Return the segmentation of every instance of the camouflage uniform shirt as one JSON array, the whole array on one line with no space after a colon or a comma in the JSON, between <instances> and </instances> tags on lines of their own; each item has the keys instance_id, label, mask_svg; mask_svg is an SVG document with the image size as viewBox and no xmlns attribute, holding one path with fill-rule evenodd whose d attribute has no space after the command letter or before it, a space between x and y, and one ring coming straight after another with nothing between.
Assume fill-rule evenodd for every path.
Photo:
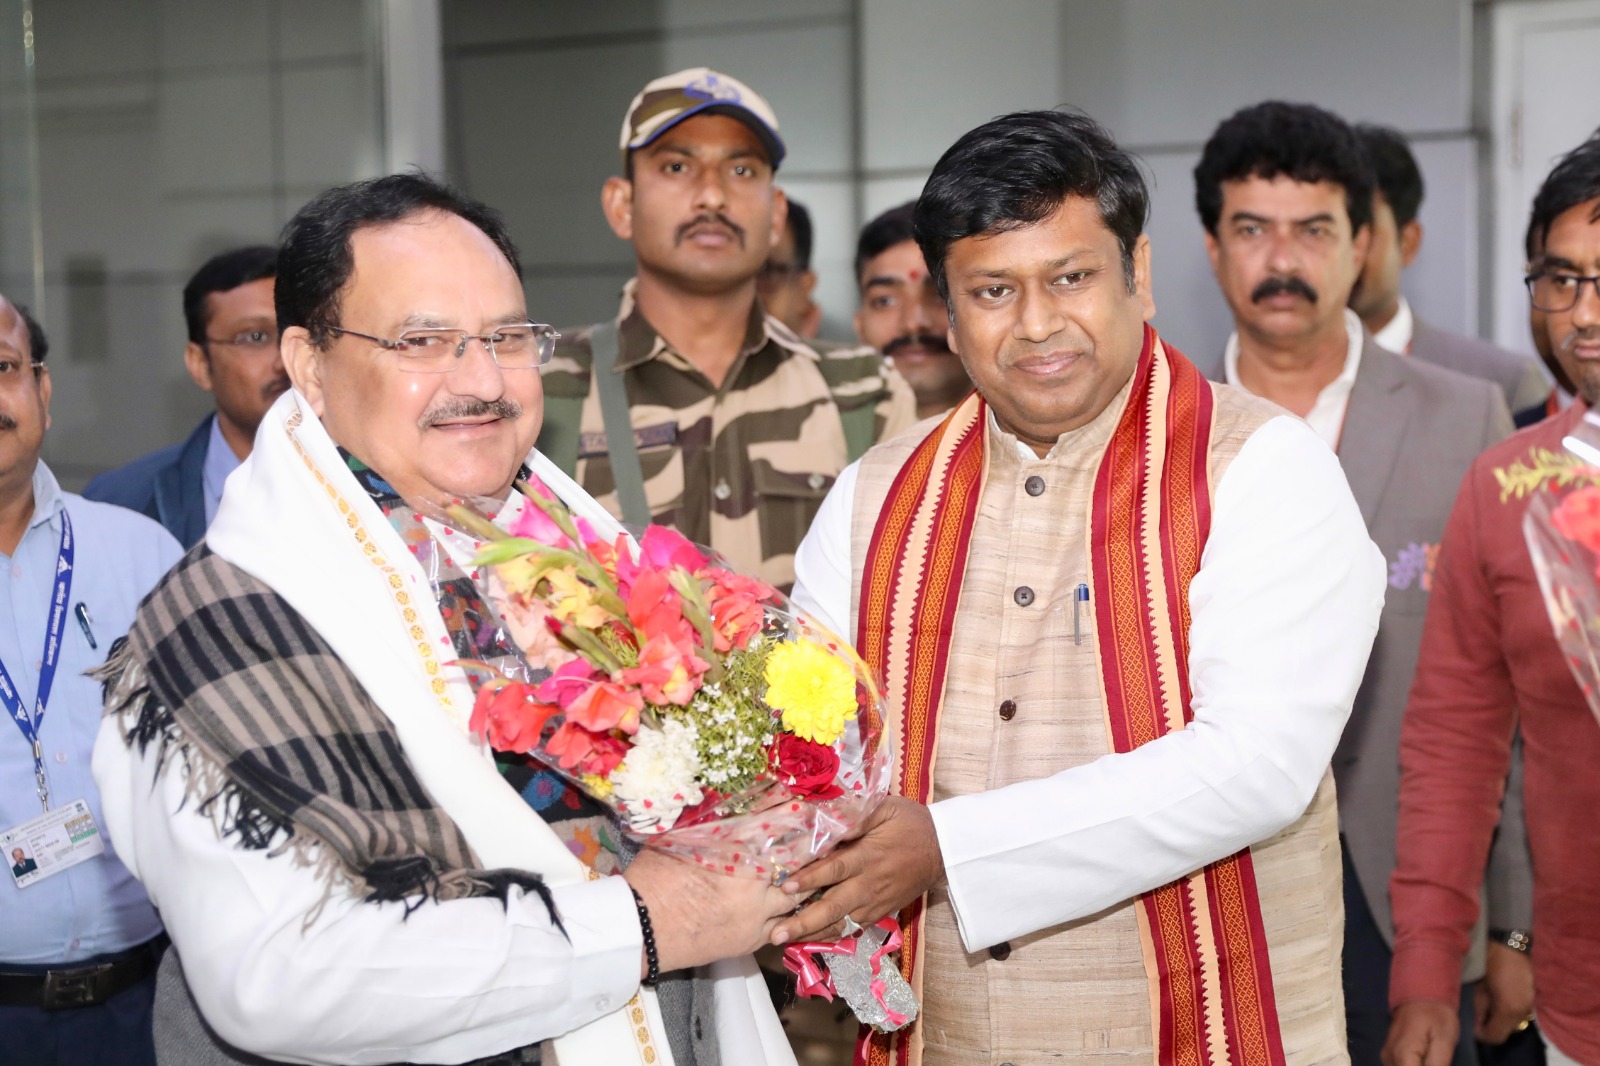
<instances>
[{"instance_id":1,"label":"camouflage uniform shirt","mask_svg":"<svg viewBox=\"0 0 1600 1066\"><path fill-rule=\"evenodd\" d=\"M659 336L634 305L632 281L624 290L618 322L617 369L623 374L648 505L654 522L675 527L689 539L716 549L741 571L787 589L793 582L793 555L830 486L849 460L840 409L873 406L873 441L886 439L915 423L915 400L907 383L870 348L824 346L804 341L754 304L741 352L719 388ZM620 514L597 389L591 388L591 327L565 331L542 377L547 403L582 403L575 479L613 514ZM573 453L570 440L564 449L540 435L540 449L553 457Z\"/></svg>"}]
</instances>

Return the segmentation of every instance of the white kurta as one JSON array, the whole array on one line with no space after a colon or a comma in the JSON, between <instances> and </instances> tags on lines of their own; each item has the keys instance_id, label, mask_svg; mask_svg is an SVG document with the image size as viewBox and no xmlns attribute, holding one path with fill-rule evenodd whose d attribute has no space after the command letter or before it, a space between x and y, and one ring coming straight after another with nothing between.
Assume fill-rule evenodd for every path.
<instances>
[{"instance_id":1,"label":"white kurta","mask_svg":"<svg viewBox=\"0 0 1600 1066\"><path fill-rule=\"evenodd\" d=\"M1215 488L1212 530L1191 589L1190 662L1194 717L1192 725L1126 753L1112 754L1048 777L936 802L931 808L962 941L969 952L1100 912L1270 836L1301 815L1325 773L1361 678L1383 600L1385 572L1333 453L1303 421L1285 415L1265 423L1243 446ZM797 555L794 601L839 632L850 633L852 564L850 551L857 466L843 471ZM1281 606L1290 587L1306 608L1288 617Z\"/></svg>"},{"instance_id":2,"label":"white kurta","mask_svg":"<svg viewBox=\"0 0 1600 1066\"><path fill-rule=\"evenodd\" d=\"M498 774L488 751L463 732L472 696L459 669L433 663L447 683L450 713L429 693L430 679L388 599L392 579L413 598L415 618L446 659L453 657L425 575L386 520L359 490L306 406L298 432L284 432L302 399L291 389L270 411L252 456L232 478L207 544L272 587L320 632L387 716L421 784L457 825L484 865L539 871L550 885L568 936L553 927L542 901L513 892L510 900L468 899L417 907L359 902L285 855L239 849L185 798L185 774L177 757L156 774L154 746L145 755L125 744L116 718L103 721L93 763L117 853L146 887L180 951L188 983L208 1023L231 1045L269 1058L310 1063L461 1062L555 1037L563 1066L608 1066L646 1059L635 1046L632 998L639 992L642 937L631 891L622 877L587 880L583 866ZM717 1035L725 1060L792 1066L793 1059L752 958L714 964ZM359 551L333 550L347 523L303 467L299 447L315 460L351 506L350 529L359 521L389 569L381 572ZM533 467L578 513L606 531L610 518L536 452ZM642 994L636 1005L653 1036L650 1063L671 1062L653 995Z\"/></svg>"}]
</instances>

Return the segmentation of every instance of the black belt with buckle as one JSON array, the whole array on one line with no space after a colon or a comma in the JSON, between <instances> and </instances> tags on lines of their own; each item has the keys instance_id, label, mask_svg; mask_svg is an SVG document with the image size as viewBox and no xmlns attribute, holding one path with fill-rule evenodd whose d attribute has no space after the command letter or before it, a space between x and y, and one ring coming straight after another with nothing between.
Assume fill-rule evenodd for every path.
<instances>
[{"instance_id":1,"label":"black belt with buckle","mask_svg":"<svg viewBox=\"0 0 1600 1066\"><path fill-rule=\"evenodd\" d=\"M164 934L127 951L71 965L11 968L0 962L0 1006L18 1006L60 1010L98 1005L137 984L156 971L169 939Z\"/></svg>"}]
</instances>

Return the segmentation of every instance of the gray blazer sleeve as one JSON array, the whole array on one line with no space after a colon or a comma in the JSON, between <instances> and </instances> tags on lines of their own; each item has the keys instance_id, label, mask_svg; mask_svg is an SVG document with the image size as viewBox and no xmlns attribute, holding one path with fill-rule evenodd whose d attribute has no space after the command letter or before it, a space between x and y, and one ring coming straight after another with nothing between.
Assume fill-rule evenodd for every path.
<instances>
[{"instance_id":1,"label":"gray blazer sleeve","mask_svg":"<svg viewBox=\"0 0 1600 1066\"><path fill-rule=\"evenodd\" d=\"M1533 927L1533 881L1522 798L1523 754L1520 734L1514 738L1499 827L1492 844L1486 875L1485 895L1488 926L1493 929L1529 931Z\"/></svg>"}]
</instances>

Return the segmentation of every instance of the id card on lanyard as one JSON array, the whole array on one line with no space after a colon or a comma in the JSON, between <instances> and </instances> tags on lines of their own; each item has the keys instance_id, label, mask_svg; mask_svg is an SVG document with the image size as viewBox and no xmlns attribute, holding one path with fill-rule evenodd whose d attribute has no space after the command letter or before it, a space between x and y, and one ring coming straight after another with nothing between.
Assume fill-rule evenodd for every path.
<instances>
[{"instance_id":1,"label":"id card on lanyard","mask_svg":"<svg viewBox=\"0 0 1600 1066\"><path fill-rule=\"evenodd\" d=\"M36 787L42 810L49 812L49 788L45 768L40 732L61 651L69 607L75 549L70 518L63 508L60 512L62 530L40 668L35 706L31 712L23 703L18 690L4 662L0 660L0 697L9 716L15 723L30 747L34 762Z\"/></svg>"}]
</instances>

